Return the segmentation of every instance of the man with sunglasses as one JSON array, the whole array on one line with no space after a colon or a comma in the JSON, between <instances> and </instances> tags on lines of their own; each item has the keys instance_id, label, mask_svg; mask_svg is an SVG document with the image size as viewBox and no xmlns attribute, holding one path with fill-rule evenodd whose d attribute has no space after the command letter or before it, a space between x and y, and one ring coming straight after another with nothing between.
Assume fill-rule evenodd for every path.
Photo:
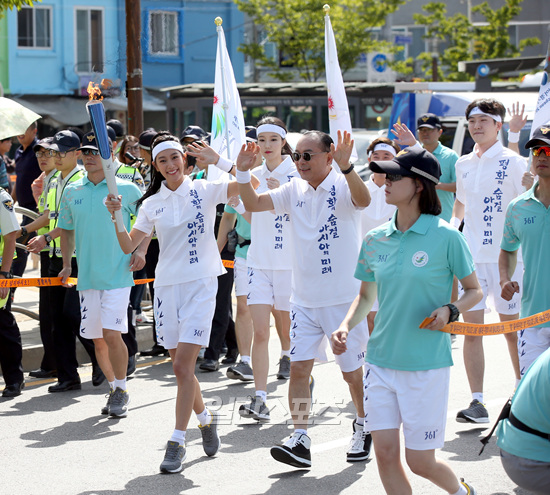
<instances>
[{"instance_id":1,"label":"man with sunglasses","mask_svg":"<svg viewBox=\"0 0 550 495\"><path fill-rule=\"evenodd\" d=\"M548 309L550 298L550 265L547 261L547 254L550 248L550 126L545 125L536 129L531 138L525 145L525 149L531 149L533 156L532 167L539 180L528 190L510 202L507 210L499 260L500 282L502 289L502 297L506 300L511 300L514 295L520 292L520 282L515 270L518 258L518 251L521 245L524 257L523 290L521 302L521 317L527 317ZM518 347L520 371L522 377L530 366L550 345L550 325L546 323L520 331L518 337Z\"/></svg>"},{"instance_id":2,"label":"man with sunglasses","mask_svg":"<svg viewBox=\"0 0 550 495\"><path fill-rule=\"evenodd\" d=\"M274 211L278 215L289 214L293 240L292 259L293 274L291 300L291 365L289 389L289 402L295 430L292 436L284 444L271 448L271 455L278 461L297 467L311 468L310 438L307 434L308 419L311 403L309 381L315 358L326 362L326 348L332 333L346 314L359 288L359 281L353 277L360 244L360 211L370 204L370 194L365 184L349 162L354 143L349 133L338 133L338 142L336 147L330 136L318 131L308 131L300 139L292 156L300 176L276 189L258 195L250 183L250 170L254 165L257 153L242 151L237 160L237 177L241 197L247 211ZM348 385L356 411L356 417L353 422L353 435L346 456L348 462L365 461L370 457L371 434L363 430L364 419L363 396L363 368L368 332L365 320L357 328L357 333L350 336L349 351L335 358ZM341 174L333 168L333 162L337 164Z\"/></svg>"},{"instance_id":3,"label":"man with sunglasses","mask_svg":"<svg viewBox=\"0 0 550 495\"><path fill-rule=\"evenodd\" d=\"M56 169L59 173L56 179L52 180L46 194L46 205L43 214L28 227L34 229L44 226L40 223L46 218L48 222L48 231L32 239L28 244L29 251L39 253L49 244L50 252L49 276L56 277L63 267L63 263L59 237L60 229L57 225L62 198L68 185L82 177L84 173L78 165L80 138L73 132L66 129L55 134L48 148ZM75 336L79 337L82 344L91 358L93 369L93 381L98 384L105 380L96 361L94 346L91 340L80 338L79 332L80 322L79 300L75 288L50 287L50 313L52 317L54 345L58 382L47 389L51 393L64 392L81 389L81 382L78 372L78 362L76 357ZM78 272L75 255L73 252L73 269L72 276L76 277Z\"/></svg>"},{"instance_id":4,"label":"man with sunglasses","mask_svg":"<svg viewBox=\"0 0 550 495\"><path fill-rule=\"evenodd\" d=\"M457 227L464 218L464 233L474 259L477 275L485 297L479 303L463 315L465 323L484 324L484 312L487 307L487 297L491 297L502 322L518 319L520 306L520 293L515 293L510 301L502 299L498 265L506 208L513 199L524 192L522 178L527 166L524 158L503 146L498 138L498 134L502 127L506 111L502 103L493 99L478 99L469 104L465 113L468 123L468 129L475 143L472 153L460 157L456 164L456 198L451 224ZM484 403L483 387L485 366L482 336L465 336L463 349L464 361L473 400L466 409L459 411L456 418L458 422L489 423L488 413ZM520 378L516 332L505 334L507 344L517 382ZM518 263L514 280L519 278L523 269L522 263Z\"/></svg>"},{"instance_id":5,"label":"man with sunglasses","mask_svg":"<svg viewBox=\"0 0 550 495\"><path fill-rule=\"evenodd\" d=\"M78 148L86 170L86 175L68 186L62 200L59 219L63 268L58 274L66 284L71 272L71 254L76 246L79 271L77 289L79 294L81 319L80 336L94 341L97 359L110 387L107 404L100 412L116 417L125 417L128 411L129 397L126 388L128 350L121 335L128 332L128 309L130 289L133 285L132 266L135 255L125 255L120 248L115 231L111 225L111 215L103 204L109 192L96 140L92 132L83 137L83 145ZM136 214L135 202L143 195L138 187L126 180L117 178L117 186L122 198L122 210L126 228L130 228L130 218Z\"/></svg>"}]
</instances>

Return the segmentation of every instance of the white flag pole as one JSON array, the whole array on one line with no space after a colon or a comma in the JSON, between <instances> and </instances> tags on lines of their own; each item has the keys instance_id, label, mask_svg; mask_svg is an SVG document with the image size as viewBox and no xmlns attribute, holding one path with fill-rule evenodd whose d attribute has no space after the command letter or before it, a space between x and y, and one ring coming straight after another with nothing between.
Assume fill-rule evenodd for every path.
<instances>
[{"instance_id":1,"label":"white flag pole","mask_svg":"<svg viewBox=\"0 0 550 495\"><path fill-rule=\"evenodd\" d=\"M328 102L329 132L334 142L337 142L337 134L340 129L341 132L348 131L353 139L353 134L348 102L342 74L339 63L335 38L331 23L329 14L330 10L330 6L326 3L323 7L325 14L325 68L328 98ZM358 156L355 144L350 159L353 164L358 158ZM334 167L339 170L337 166Z\"/></svg>"},{"instance_id":2,"label":"white flag pole","mask_svg":"<svg viewBox=\"0 0 550 495\"><path fill-rule=\"evenodd\" d=\"M224 59L224 52L225 38L222 26L223 21L221 17L216 17L215 22L217 27L218 39L218 55L220 58L220 62L222 86L222 106L224 114L226 142L227 158L230 159L230 149L229 126L227 111L228 107L227 100Z\"/></svg>"}]
</instances>

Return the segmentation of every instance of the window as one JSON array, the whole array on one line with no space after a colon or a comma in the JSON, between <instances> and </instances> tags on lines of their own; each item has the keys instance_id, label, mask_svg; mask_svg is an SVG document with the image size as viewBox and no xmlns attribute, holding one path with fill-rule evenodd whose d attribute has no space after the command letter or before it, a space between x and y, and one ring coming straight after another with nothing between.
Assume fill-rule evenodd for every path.
<instances>
[{"instance_id":1,"label":"window","mask_svg":"<svg viewBox=\"0 0 550 495\"><path fill-rule=\"evenodd\" d=\"M50 7L22 7L17 14L18 38L18 47L22 48L52 48L52 16Z\"/></svg>"},{"instance_id":2,"label":"window","mask_svg":"<svg viewBox=\"0 0 550 495\"><path fill-rule=\"evenodd\" d=\"M104 72L103 14L103 10L83 9L76 9L76 19L75 23L76 33L76 73Z\"/></svg>"},{"instance_id":3,"label":"window","mask_svg":"<svg viewBox=\"0 0 550 495\"><path fill-rule=\"evenodd\" d=\"M178 12L162 11L153 11L149 13L149 53L154 55L169 56L175 56L179 55L179 37L178 16Z\"/></svg>"}]
</instances>

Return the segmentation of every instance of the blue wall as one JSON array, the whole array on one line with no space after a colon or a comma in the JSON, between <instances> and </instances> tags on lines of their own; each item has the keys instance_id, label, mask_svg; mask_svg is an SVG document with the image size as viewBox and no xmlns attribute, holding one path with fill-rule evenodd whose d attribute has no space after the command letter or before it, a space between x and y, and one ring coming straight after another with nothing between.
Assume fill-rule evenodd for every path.
<instances>
[{"instance_id":1,"label":"blue wall","mask_svg":"<svg viewBox=\"0 0 550 495\"><path fill-rule=\"evenodd\" d=\"M244 36L244 17L231 1L194 2L167 0L142 0L142 47L143 81L145 87L163 87L194 83L213 83L217 36L214 21L216 16L222 17L228 47L237 81L243 82L244 56L236 50ZM87 0L83 2L64 0L43 0L38 6L52 6L52 27L53 45L51 49L25 49L17 47L17 11L7 11L9 72L9 86L12 94L72 95L79 91L79 75L75 70L75 6L96 7L103 10L105 73L92 75L93 79L107 78L120 82L123 89L126 75L125 0ZM149 10L173 10L178 11L180 39L180 55L173 57L153 57L148 52L148 14Z\"/></svg>"},{"instance_id":2,"label":"blue wall","mask_svg":"<svg viewBox=\"0 0 550 495\"><path fill-rule=\"evenodd\" d=\"M63 95L72 94L79 89L79 76L75 70L76 57L75 28L75 5L82 7L95 7L103 9L104 43L105 72L96 76L115 80L121 76L118 70L119 38L117 27L117 1L101 0L88 0L84 3L64 0L43 0L38 6L53 6L52 15L52 33L53 41L51 49L40 49L18 48L17 43L17 11L13 10L8 12L9 61L10 67L10 89L12 94L42 94Z\"/></svg>"}]
</instances>

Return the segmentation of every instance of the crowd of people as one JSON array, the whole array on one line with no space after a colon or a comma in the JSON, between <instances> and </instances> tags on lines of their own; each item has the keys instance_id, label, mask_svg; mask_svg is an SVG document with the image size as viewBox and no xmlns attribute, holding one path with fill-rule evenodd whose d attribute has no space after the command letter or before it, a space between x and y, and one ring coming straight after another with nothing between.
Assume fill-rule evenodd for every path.
<instances>
[{"instance_id":1,"label":"crowd of people","mask_svg":"<svg viewBox=\"0 0 550 495\"><path fill-rule=\"evenodd\" d=\"M466 110L469 131L475 144L473 151L461 157L439 142L444 129L438 116L426 113L418 119L416 133L399 123L392 128L395 139L377 137L366 150L371 174L365 182L350 162L354 143L349 132L338 132L337 142L321 131L304 131L293 151L287 142L284 122L269 115L247 130L247 141L234 163L215 152L202 128L190 125L179 138L165 131L146 130L138 137L125 135L120 121L107 122L120 196L109 194L95 136L65 129L38 142L35 123L21 137L15 163L17 178L13 200L39 214L18 224L9 192L1 190L1 278L23 275L27 252L40 254L42 276L62 276L63 286L40 288L40 331L45 353L40 368L29 373L35 378L58 377L49 393L81 389L74 339L79 337L92 361L94 386L109 383L108 398L100 413L117 417L127 416L130 400L126 378L134 372L137 350L135 323L147 319L141 309L144 284L134 285L134 279L155 278L149 287L154 306L154 346L140 353L146 357L169 353L177 383L176 419L159 471L166 473L181 472L186 455L185 438L192 411L198 419L205 455L215 456L221 444L217 413L206 408L195 367L205 372L217 371L224 345L228 378L254 383L255 394L238 411L243 418L259 422L270 421L268 385L270 320L273 315L281 347L276 378L289 380L289 402L294 429L289 439L269 450L276 461L304 469L312 466L308 418L312 402L314 362L328 360L329 346L346 382L355 411L346 461L365 462L375 453L380 477L387 493L413 493L401 462L400 428L405 436L405 459L411 470L453 495L476 494L476 490L434 454L444 443L451 365L451 335L439 330L462 317L465 322L482 324L489 306L506 322L548 310L550 269L543 259L550 242L550 126L537 128L525 148L532 150L532 166L518 154L517 138L525 120L518 104L511 111L508 149L499 140L506 110L496 99L474 100ZM550 413L545 405L531 420L537 390L548 391L549 324L505 334L516 382L510 385L510 394L518 387L510 415L500 423L498 434L504 467L513 480L540 494L550 492ZM4 304L0 314L0 360L6 385L2 397L18 397L24 388L20 334L10 309L14 290L0 288ZM465 336L464 358L472 399L455 420L474 424L490 422L485 403L483 338ZM208 181L214 166L228 177ZM14 259L16 238L26 243ZM235 319L231 303L234 284L236 301ZM114 222L121 210L124 226ZM69 276L79 278L76 287L70 284Z\"/></svg>"}]
</instances>

